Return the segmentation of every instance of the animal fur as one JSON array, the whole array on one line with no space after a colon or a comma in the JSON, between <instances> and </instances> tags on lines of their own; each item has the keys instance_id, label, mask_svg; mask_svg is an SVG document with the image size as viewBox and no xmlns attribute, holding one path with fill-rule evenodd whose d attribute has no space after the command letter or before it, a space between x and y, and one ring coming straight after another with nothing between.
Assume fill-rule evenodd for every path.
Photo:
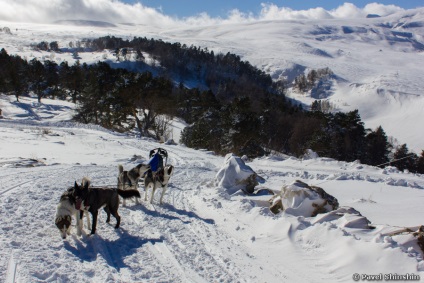
<instances>
[{"instance_id":1,"label":"animal fur","mask_svg":"<svg viewBox=\"0 0 424 283\"><path fill-rule=\"evenodd\" d=\"M65 239L68 234L69 236L71 232L72 216L75 216L76 220L77 234L79 237L82 233L83 223L81 219L79 211L75 207L75 199L73 196L73 192L74 188L71 187L61 195L59 203L57 207L55 219L55 224L59 230L62 238ZM89 227L91 226L89 217L85 217L87 218L87 226Z\"/></svg>"},{"instance_id":2,"label":"animal fur","mask_svg":"<svg viewBox=\"0 0 424 283\"><path fill-rule=\"evenodd\" d=\"M114 228L119 228L121 218L118 213L119 203L119 195L124 199L127 199L133 197L140 197L140 193L135 189L126 190L101 187L91 187L87 178L84 178L80 186L76 181L74 187L74 195L76 203L76 208L80 210L85 210L90 212L92 216L92 223L91 234L95 234L96 230L98 214L98 211L102 206L107 214L107 218L106 222L109 223L111 214L115 217L117 222Z\"/></svg>"},{"instance_id":3,"label":"animal fur","mask_svg":"<svg viewBox=\"0 0 424 283\"><path fill-rule=\"evenodd\" d=\"M167 189L170 178L173 174L174 168L172 165L168 165L155 173L149 171L147 175L146 173L144 180L145 192L145 201L147 201L147 194L148 188L151 188L152 192L151 194L150 203L154 202L153 201L154 195L157 188L162 188L162 192L160 198L160 204L164 203L163 202L163 197Z\"/></svg>"},{"instance_id":4,"label":"animal fur","mask_svg":"<svg viewBox=\"0 0 424 283\"><path fill-rule=\"evenodd\" d=\"M117 166L119 170L118 181L118 189L124 190L131 189L138 189L138 182L141 177L150 169L150 165L142 164L138 164L137 166L133 168L128 171L125 171L122 165ZM123 204L125 207L126 203L125 199L123 199L123 200ZM136 203L138 204L138 199L136 199Z\"/></svg>"}]
</instances>

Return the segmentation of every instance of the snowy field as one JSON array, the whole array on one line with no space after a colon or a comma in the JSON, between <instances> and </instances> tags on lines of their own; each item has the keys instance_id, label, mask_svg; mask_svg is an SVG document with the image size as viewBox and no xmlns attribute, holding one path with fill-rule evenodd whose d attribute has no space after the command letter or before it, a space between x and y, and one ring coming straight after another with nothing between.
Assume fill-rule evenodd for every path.
<instances>
[{"instance_id":1,"label":"snowy field","mask_svg":"<svg viewBox=\"0 0 424 283\"><path fill-rule=\"evenodd\" d=\"M326 158L303 160L281 156L273 156L256 159L246 163L266 181L256 189L268 189L277 192L285 185L297 180L319 186L338 199L340 206L354 208L370 221L374 229L367 229L357 223L358 215L346 214L339 218L331 214L320 214L315 217L295 216L283 213L275 215L270 212L267 203L269 195L247 196L239 192L231 195L217 185L216 175L224 163L224 158L205 151L198 151L179 145L163 145L151 140L116 133L97 127L70 122L73 107L72 103L45 99L40 105L35 98L23 97L19 103L13 98L0 95L0 103L4 117L0 122L0 282L259 282L351 282L354 275L403 275L424 277L424 264L423 255L410 232L394 235L406 227L416 230L423 222L424 176L401 172L392 167L381 169L354 163L339 162ZM115 186L119 163L127 169L147 159L149 151L160 146L169 152L168 163L176 167L162 205L158 205L159 193L155 197L153 205L144 201L137 205L132 201L120 207L121 227L114 230L115 218L109 224L105 224L106 214L100 211L96 236L90 236L86 226L82 236L78 237L74 226L71 236L63 241L53 221L61 193L85 176L91 178L93 185Z\"/></svg>"}]
</instances>

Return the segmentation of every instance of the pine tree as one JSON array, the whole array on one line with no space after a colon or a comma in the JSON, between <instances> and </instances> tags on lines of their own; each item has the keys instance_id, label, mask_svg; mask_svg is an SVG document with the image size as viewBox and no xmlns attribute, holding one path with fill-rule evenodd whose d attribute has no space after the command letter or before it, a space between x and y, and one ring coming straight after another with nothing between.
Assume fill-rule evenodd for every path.
<instances>
[{"instance_id":1,"label":"pine tree","mask_svg":"<svg viewBox=\"0 0 424 283\"><path fill-rule=\"evenodd\" d=\"M389 143L386 135L384 131L380 125L376 130L369 133L366 137L366 148L364 158L363 156L364 163L376 166L384 164L389 161L388 155L391 147Z\"/></svg>"},{"instance_id":2,"label":"pine tree","mask_svg":"<svg viewBox=\"0 0 424 283\"><path fill-rule=\"evenodd\" d=\"M59 90L59 79L58 66L55 62L51 61L46 61L44 64L45 71L46 87L47 91L48 89L48 93L53 99L58 95L60 95Z\"/></svg>"},{"instance_id":3,"label":"pine tree","mask_svg":"<svg viewBox=\"0 0 424 283\"><path fill-rule=\"evenodd\" d=\"M46 74L45 69L42 63L35 58L29 62L29 69L31 84L31 88L33 92L37 95L38 101L39 102L41 102L41 100L45 93L46 87L47 89Z\"/></svg>"},{"instance_id":4,"label":"pine tree","mask_svg":"<svg viewBox=\"0 0 424 283\"><path fill-rule=\"evenodd\" d=\"M421 152L421 156L417 159L416 166L417 173L424 174L424 150Z\"/></svg>"},{"instance_id":5,"label":"pine tree","mask_svg":"<svg viewBox=\"0 0 424 283\"><path fill-rule=\"evenodd\" d=\"M408 148L406 144L404 144L397 148L397 149L393 156L394 162L393 164L400 170L402 171L406 169L413 172L415 171L415 159L416 161L417 157L415 154L409 152Z\"/></svg>"}]
</instances>

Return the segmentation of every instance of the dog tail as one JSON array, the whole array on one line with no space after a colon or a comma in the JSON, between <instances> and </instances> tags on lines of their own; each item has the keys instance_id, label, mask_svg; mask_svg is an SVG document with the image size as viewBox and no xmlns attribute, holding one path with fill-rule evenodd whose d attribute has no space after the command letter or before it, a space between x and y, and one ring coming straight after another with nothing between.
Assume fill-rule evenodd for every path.
<instances>
[{"instance_id":1,"label":"dog tail","mask_svg":"<svg viewBox=\"0 0 424 283\"><path fill-rule=\"evenodd\" d=\"M88 188L91 184L91 180L87 177L83 177L81 184L83 188L84 187L87 186Z\"/></svg>"},{"instance_id":2,"label":"dog tail","mask_svg":"<svg viewBox=\"0 0 424 283\"><path fill-rule=\"evenodd\" d=\"M120 164L118 165L119 171L119 173L122 173L124 170L122 165Z\"/></svg>"},{"instance_id":3,"label":"dog tail","mask_svg":"<svg viewBox=\"0 0 424 283\"><path fill-rule=\"evenodd\" d=\"M133 189L127 190L117 189L118 193L122 198L127 199L133 197L141 198L139 191L137 189Z\"/></svg>"}]
</instances>

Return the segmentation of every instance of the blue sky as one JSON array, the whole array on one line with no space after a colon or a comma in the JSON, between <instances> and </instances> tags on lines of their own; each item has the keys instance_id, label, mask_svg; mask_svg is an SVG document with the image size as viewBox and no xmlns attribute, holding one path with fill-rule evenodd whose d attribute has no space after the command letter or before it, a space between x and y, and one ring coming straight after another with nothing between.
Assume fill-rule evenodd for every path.
<instances>
[{"instance_id":1,"label":"blue sky","mask_svg":"<svg viewBox=\"0 0 424 283\"><path fill-rule=\"evenodd\" d=\"M197 15L202 12L206 12L209 16L216 17L226 17L228 12L233 9L237 9L241 12L246 13L253 12L256 16L261 10L261 3L272 3L280 7L287 7L296 10L306 10L312 8L321 7L327 10L334 9L342 5L346 2L352 3L359 8L363 8L366 4L375 2L386 5L394 5L406 9L410 9L420 7L424 7L424 0L407 0L385 1L339 1L327 0L323 1L309 0L289 0L271 1L249 0L216 0L212 1L190 0L120 0L123 2L131 4L136 3L140 3L144 6L158 9L161 8L162 13L169 16L175 16L180 18Z\"/></svg>"},{"instance_id":2,"label":"blue sky","mask_svg":"<svg viewBox=\"0 0 424 283\"><path fill-rule=\"evenodd\" d=\"M6 21L21 22L51 23L63 19L106 21L112 23L134 23L167 28L174 27L178 25L193 26L276 20L317 19L365 18L369 14L377 14L383 17L399 12L419 7L424 8L424 0L398 0L374 2L357 0L348 2L328 0L323 1L301 0L259 0L216 0L212 1L190 0L54 0L0 0L0 20Z\"/></svg>"}]
</instances>

